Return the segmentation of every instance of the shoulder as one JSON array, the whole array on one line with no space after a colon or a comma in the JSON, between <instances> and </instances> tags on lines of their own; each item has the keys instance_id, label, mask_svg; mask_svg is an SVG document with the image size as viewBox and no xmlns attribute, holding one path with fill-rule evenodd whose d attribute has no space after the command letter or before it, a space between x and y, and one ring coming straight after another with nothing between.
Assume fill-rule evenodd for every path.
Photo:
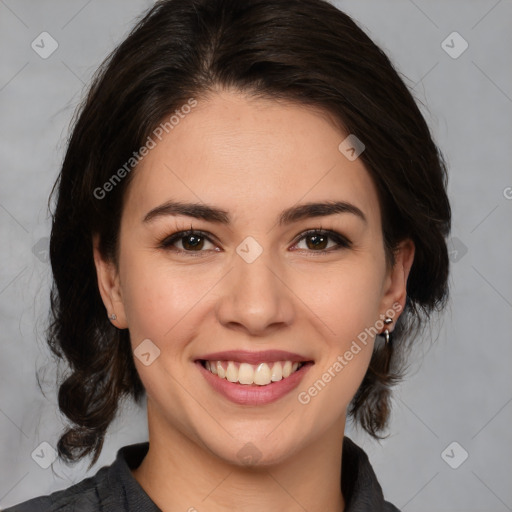
<instances>
[{"instance_id":1,"label":"shoulder","mask_svg":"<svg viewBox=\"0 0 512 512\"><path fill-rule=\"evenodd\" d=\"M107 476L108 467L103 467L93 476L85 479L69 488L57 491L49 495L36 497L6 509L2 512L98 512L100 505L100 497L102 489L108 487Z\"/></svg>"},{"instance_id":2,"label":"shoulder","mask_svg":"<svg viewBox=\"0 0 512 512\"><path fill-rule=\"evenodd\" d=\"M115 460L111 465L100 468L94 476L89 477L66 489L58 491L46 496L40 496L21 503L5 510L2 512L96 512L100 510L104 512L124 512L132 505L138 512L159 512L159 510L132 475L131 470L139 466L149 448L149 442L127 445L119 449Z\"/></svg>"},{"instance_id":3,"label":"shoulder","mask_svg":"<svg viewBox=\"0 0 512 512\"><path fill-rule=\"evenodd\" d=\"M383 492L376 475L372 467L366 452L345 435L343 444L341 488L346 502L346 512L361 512L365 511L380 512L401 512L398 508L384 499Z\"/></svg>"}]
</instances>

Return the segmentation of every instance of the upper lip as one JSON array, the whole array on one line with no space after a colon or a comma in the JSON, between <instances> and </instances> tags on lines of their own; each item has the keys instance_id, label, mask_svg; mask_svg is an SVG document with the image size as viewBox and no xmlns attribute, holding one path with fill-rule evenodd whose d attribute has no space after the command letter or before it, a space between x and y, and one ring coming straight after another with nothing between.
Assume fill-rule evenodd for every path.
<instances>
[{"instance_id":1,"label":"upper lip","mask_svg":"<svg viewBox=\"0 0 512 512\"><path fill-rule=\"evenodd\" d=\"M224 361L245 362L251 364L255 364L263 362L289 361L294 362L306 362L312 360L302 355L286 351L278 350L269 350L256 352L252 351L231 350L229 351L225 351L212 353L200 356L195 360Z\"/></svg>"}]
</instances>

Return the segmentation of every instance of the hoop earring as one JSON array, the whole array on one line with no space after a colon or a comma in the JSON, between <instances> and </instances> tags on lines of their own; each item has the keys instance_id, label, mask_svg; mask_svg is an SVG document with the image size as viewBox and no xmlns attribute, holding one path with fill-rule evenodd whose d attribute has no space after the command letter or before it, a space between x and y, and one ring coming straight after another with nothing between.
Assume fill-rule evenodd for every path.
<instances>
[{"instance_id":1,"label":"hoop earring","mask_svg":"<svg viewBox=\"0 0 512 512\"><path fill-rule=\"evenodd\" d=\"M391 334L388 328L386 328L382 334L384 336L386 345L389 345L391 341ZM388 317L386 317L384 321L385 326L386 325L390 325L392 323L392 319Z\"/></svg>"}]
</instances>

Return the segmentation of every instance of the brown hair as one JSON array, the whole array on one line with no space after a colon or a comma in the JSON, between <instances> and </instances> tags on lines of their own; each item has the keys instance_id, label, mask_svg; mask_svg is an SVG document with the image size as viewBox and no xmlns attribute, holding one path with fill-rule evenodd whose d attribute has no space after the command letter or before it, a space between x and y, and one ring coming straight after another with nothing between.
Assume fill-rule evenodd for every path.
<instances>
[{"instance_id":1,"label":"brown hair","mask_svg":"<svg viewBox=\"0 0 512 512\"><path fill-rule=\"evenodd\" d=\"M135 170L114 186L103 200L97 192L146 141L156 126L190 98L201 98L217 87L230 87L255 95L284 99L320 108L338 120L345 130L362 140L367 148L360 156L378 187L385 244L390 260L399 241L410 237L417 248L407 287L407 303L393 333L392 345L376 344L370 366L348 412L374 437L385 428L390 412L390 386L402 377L406 352L426 317L444 305L447 295L448 257L445 239L450 229L450 208L446 192L446 165L412 96L387 57L351 19L328 2L319 0L163 0L157 2L99 68L75 119L59 178L51 194L58 192L53 218L50 253L54 282L51 294L51 321L47 340L54 354L66 361L70 370L62 380L58 394L59 408L72 423L58 440L58 456L71 462L92 454L91 467L100 454L106 432L118 410L121 399L131 396L138 404L145 391L134 364L128 330L117 330L109 321L99 293L92 251L92 236L99 233L101 253L116 262L118 235L125 191Z\"/></svg>"}]
</instances>

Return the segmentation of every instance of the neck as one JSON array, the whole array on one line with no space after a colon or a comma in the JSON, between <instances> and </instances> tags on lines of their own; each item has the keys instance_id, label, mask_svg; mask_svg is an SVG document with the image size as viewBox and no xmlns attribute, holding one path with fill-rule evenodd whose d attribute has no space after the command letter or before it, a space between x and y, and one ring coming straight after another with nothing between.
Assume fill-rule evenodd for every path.
<instances>
[{"instance_id":1,"label":"neck","mask_svg":"<svg viewBox=\"0 0 512 512\"><path fill-rule=\"evenodd\" d=\"M197 440L162 422L154 421L155 415L149 415L150 401L148 400L149 451L140 466L132 472L135 478L157 506L164 512L179 510L194 512L205 509L211 512L222 512L236 510L243 512L277 511L282 512L323 512L327 510L339 512L344 511L344 500L341 491L341 460L345 418L341 418L330 430L311 443L281 462L270 466L241 466L219 458Z\"/></svg>"}]
</instances>

